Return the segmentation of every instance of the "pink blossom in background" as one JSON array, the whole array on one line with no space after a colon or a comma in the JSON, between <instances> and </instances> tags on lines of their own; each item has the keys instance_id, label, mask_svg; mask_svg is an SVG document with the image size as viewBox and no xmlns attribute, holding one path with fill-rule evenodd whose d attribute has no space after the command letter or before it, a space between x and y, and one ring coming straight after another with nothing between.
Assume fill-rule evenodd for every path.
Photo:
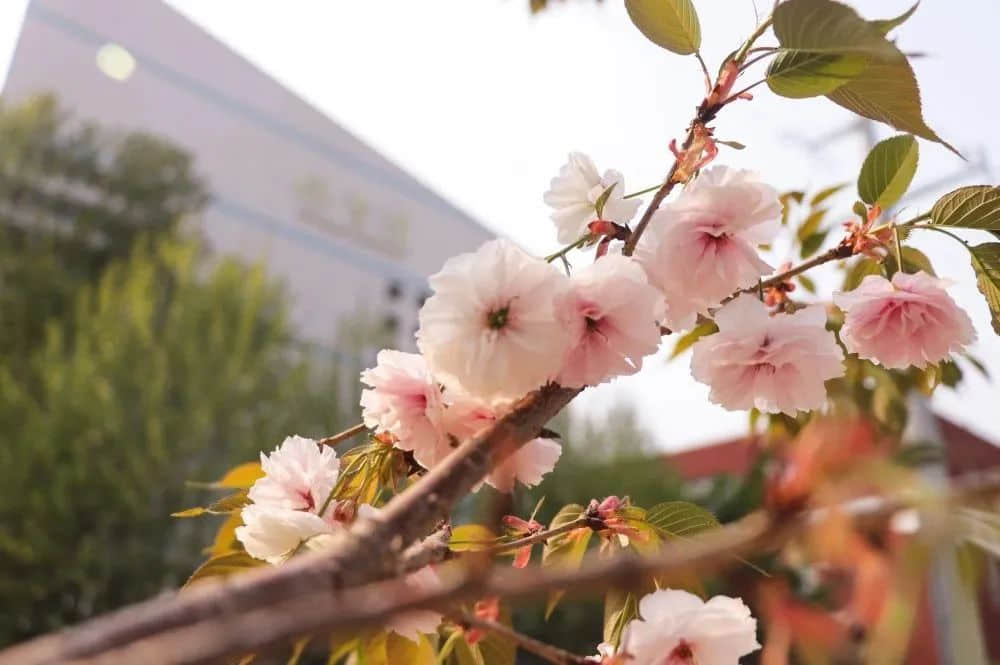
<instances>
[{"instance_id":1,"label":"pink blossom in background","mask_svg":"<svg viewBox=\"0 0 1000 665\"><path fill-rule=\"evenodd\" d=\"M598 218L595 203L608 187L614 186L605 203L602 216L604 220L627 224L635 215L642 202L638 198L624 199L625 183L621 173L609 169L601 176L590 158L582 153L574 152L569 155L567 163L561 168L558 176L552 179L549 190L543 195L544 202L554 209L551 217L557 226L559 243L567 245L581 238L587 231L588 223Z\"/></svg>"},{"instance_id":2,"label":"pink blossom in background","mask_svg":"<svg viewBox=\"0 0 1000 665\"><path fill-rule=\"evenodd\" d=\"M574 273L570 281L571 287L557 302L558 315L566 322L566 334L571 338L571 349L556 380L561 386L574 387L599 384L616 376L633 374L641 368L644 357L656 351L660 343L661 335L657 321L661 316L662 295L648 283L644 271L633 259L619 255L608 255Z\"/></svg>"},{"instance_id":3,"label":"pink blossom in background","mask_svg":"<svg viewBox=\"0 0 1000 665\"><path fill-rule=\"evenodd\" d=\"M554 300L568 285L568 278L543 260L531 256L506 239L498 239L486 243L474 252L452 257L429 281L434 293L425 303L419 313L418 345L433 375L447 386L457 386L477 398L486 400L520 397L552 379L560 369L567 349L568 339L554 312Z\"/></svg>"},{"instance_id":4,"label":"pink blossom in background","mask_svg":"<svg viewBox=\"0 0 1000 665\"><path fill-rule=\"evenodd\" d=\"M256 504L288 509L314 511L323 504L336 483L339 473L340 461L332 447L321 446L314 440L298 436L289 436L269 456L261 452L260 459L264 476L258 479L248 492L249 499Z\"/></svg>"},{"instance_id":5,"label":"pink blossom in background","mask_svg":"<svg viewBox=\"0 0 1000 665\"><path fill-rule=\"evenodd\" d=\"M486 478L486 483L503 493L512 491L515 481L529 487L539 484L545 475L553 470L562 452L560 443L551 439L537 438L526 443L499 464L495 466Z\"/></svg>"},{"instance_id":6,"label":"pink blossom in background","mask_svg":"<svg viewBox=\"0 0 1000 665\"><path fill-rule=\"evenodd\" d=\"M623 633L619 653L628 654L625 662L631 665L736 665L740 658L761 648L756 638L757 623L742 600L725 596L715 596L706 602L694 594L682 590L662 589L646 595L639 602L639 618L630 622Z\"/></svg>"},{"instance_id":7,"label":"pink blossom in background","mask_svg":"<svg viewBox=\"0 0 1000 665\"><path fill-rule=\"evenodd\" d=\"M708 314L708 310L739 289L754 285L762 275L768 274L774 269L757 255L757 245L772 242L780 228L781 206L776 189L762 182L752 172L717 166L705 171L687 186L676 200L663 206L654 215L638 246L636 255L654 285L664 294L666 309L665 325L673 330L685 330L695 325L697 314Z\"/></svg>"},{"instance_id":8,"label":"pink blossom in background","mask_svg":"<svg viewBox=\"0 0 1000 665\"><path fill-rule=\"evenodd\" d=\"M821 305L810 306L791 314L769 316L766 306L753 296L744 293L714 314L720 332L701 339L694 344L691 365L693 378L711 387L709 400L731 410L756 409L770 413L782 412L793 415L799 410L810 410L822 407L826 400L825 381L844 375L843 353L832 332L826 330L826 311Z\"/></svg>"},{"instance_id":9,"label":"pink blossom in background","mask_svg":"<svg viewBox=\"0 0 1000 665\"><path fill-rule=\"evenodd\" d=\"M944 290L950 284L921 271L914 274L896 273L891 282L880 275L868 275L855 290L834 294L834 303L845 312L845 321L840 333L842 340L849 351L890 369L903 369L913 365L922 368L946 359L950 353L960 350L975 340L976 335L969 317Z\"/></svg>"},{"instance_id":10,"label":"pink blossom in background","mask_svg":"<svg viewBox=\"0 0 1000 665\"><path fill-rule=\"evenodd\" d=\"M395 633L414 642L418 641L421 634L435 633L443 618L442 614L431 610L422 609L407 611L392 617L386 622L386 628ZM428 565L413 572L403 578L403 582L407 587L419 592L433 591L442 587L440 578L432 566Z\"/></svg>"}]
</instances>

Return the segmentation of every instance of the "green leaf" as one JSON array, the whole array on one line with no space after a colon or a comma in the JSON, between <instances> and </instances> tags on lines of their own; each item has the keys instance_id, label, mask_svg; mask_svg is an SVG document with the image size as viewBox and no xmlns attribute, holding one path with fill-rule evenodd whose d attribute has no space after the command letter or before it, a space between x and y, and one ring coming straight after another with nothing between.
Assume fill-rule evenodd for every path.
<instances>
[{"instance_id":1,"label":"green leaf","mask_svg":"<svg viewBox=\"0 0 1000 665\"><path fill-rule=\"evenodd\" d=\"M718 327L713 320L699 324L679 338L669 356L667 360L672 360L694 345L697 341L703 337L714 333L718 331Z\"/></svg>"},{"instance_id":2,"label":"green leaf","mask_svg":"<svg viewBox=\"0 0 1000 665\"><path fill-rule=\"evenodd\" d=\"M269 565L265 562L254 558L245 552L232 552L208 559L195 570L184 585L186 587L196 582L212 577L221 577L243 572L251 568Z\"/></svg>"},{"instance_id":3,"label":"green leaf","mask_svg":"<svg viewBox=\"0 0 1000 665\"><path fill-rule=\"evenodd\" d=\"M805 274L796 275L796 279L799 283L805 290L811 294L815 294L817 290L815 282Z\"/></svg>"},{"instance_id":4,"label":"green leaf","mask_svg":"<svg viewBox=\"0 0 1000 665\"><path fill-rule=\"evenodd\" d=\"M830 230L824 230L810 235L802 241L800 251L800 256L804 259L809 257L816 253L822 246Z\"/></svg>"},{"instance_id":5,"label":"green leaf","mask_svg":"<svg viewBox=\"0 0 1000 665\"><path fill-rule=\"evenodd\" d=\"M961 157L956 149L936 134L923 120L918 83L905 55L891 43L886 41L891 49L890 54L868 56L868 66L860 75L827 95L831 101L863 117L884 123L897 129L941 144Z\"/></svg>"},{"instance_id":6,"label":"green leaf","mask_svg":"<svg viewBox=\"0 0 1000 665\"><path fill-rule=\"evenodd\" d=\"M882 275L882 267L878 262L868 258L862 258L847 270L842 290L847 291L851 291L855 289L860 285L864 278L870 275Z\"/></svg>"},{"instance_id":7,"label":"green leaf","mask_svg":"<svg viewBox=\"0 0 1000 665\"><path fill-rule=\"evenodd\" d=\"M618 182L614 182L602 192L596 200L594 206L598 219L603 219L603 211L609 197L616 186L617 186Z\"/></svg>"},{"instance_id":8,"label":"green leaf","mask_svg":"<svg viewBox=\"0 0 1000 665\"><path fill-rule=\"evenodd\" d=\"M931 212L931 223L939 225L1000 231L1000 188L987 185L961 187L943 196L933 205Z\"/></svg>"},{"instance_id":9,"label":"green leaf","mask_svg":"<svg viewBox=\"0 0 1000 665\"><path fill-rule=\"evenodd\" d=\"M901 255L903 264L903 270L908 273L913 273L922 271L932 276L937 276L930 260L923 252L912 247L904 246L901 251ZM891 275L898 271L899 267L896 264L895 252L890 252L885 261L886 272Z\"/></svg>"},{"instance_id":10,"label":"green leaf","mask_svg":"<svg viewBox=\"0 0 1000 665\"><path fill-rule=\"evenodd\" d=\"M452 551L476 551L486 549L498 543L496 535L487 527L479 524L465 524L453 528L450 541L449 546Z\"/></svg>"},{"instance_id":11,"label":"green leaf","mask_svg":"<svg viewBox=\"0 0 1000 665\"><path fill-rule=\"evenodd\" d=\"M884 209L891 208L906 192L916 172L919 153L918 143L912 135L899 135L882 141L875 145L865 159L858 180L858 190L860 198L869 205L877 204Z\"/></svg>"},{"instance_id":12,"label":"green leaf","mask_svg":"<svg viewBox=\"0 0 1000 665\"><path fill-rule=\"evenodd\" d=\"M821 190L814 195L812 197L809 202L810 206L816 206L844 189L847 185L847 183L841 183Z\"/></svg>"},{"instance_id":13,"label":"green leaf","mask_svg":"<svg viewBox=\"0 0 1000 665\"><path fill-rule=\"evenodd\" d=\"M1000 243L988 243L969 247L972 263L977 279L977 286L986 299L991 315L992 327L996 333L1000 335Z\"/></svg>"},{"instance_id":14,"label":"green leaf","mask_svg":"<svg viewBox=\"0 0 1000 665\"><path fill-rule=\"evenodd\" d=\"M850 7L831 0L788 0L776 7L773 16L773 30L782 49L769 66L767 77L768 86L777 94L788 97L801 98L829 94L863 74L869 65L869 56L886 56L892 53L892 46L878 29L863 19Z\"/></svg>"},{"instance_id":15,"label":"green leaf","mask_svg":"<svg viewBox=\"0 0 1000 665\"><path fill-rule=\"evenodd\" d=\"M208 513L207 509L203 507L193 507L177 512L171 513L171 517L180 518L188 518L197 517Z\"/></svg>"},{"instance_id":16,"label":"green leaf","mask_svg":"<svg viewBox=\"0 0 1000 665\"><path fill-rule=\"evenodd\" d=\"M691 0L625 0L625 5L630 18L639 30L652 42L670 51L683 55L694 54L701 46L701 33L699 20L694 6Z\"/></svg>"},{"instance_id":17,"label":"green leaf","mask_svg":"<svg viewBox=\"0 0 1000 665\"><path fill-rule=\"evenodd\" d=\"M612 588L605 594L604 611L604 622L603 641L617 647L620 642L623 630L630 622L638 616L638 601L635 594Z\"/></svg>"},{"instance_id":18,"label":"green leaf","mask_svg":"<svg viewBox=\"0 0 1000 665\"><path fill-rule=\"evenodd\" d=\"M187 518L200 516L204 514L228 514L238 512L244 507L250 503L248 496L248 491L244 489L220 499L207 507L195 507L170 514L172 517L183 518Z\"/></svg>"},{"instance_id":19,"label":"green leaf","mask_svg":"<svg viewBox=\"0 0 1000 665\"><path fill-rule=\"evenodd\" d=\"M903 23L910 18L919 6L919 0L912 7L902 14L892 19L880 20L873 20L869 22L878 29L882 34L886 34Z\"/></svg>"},{"instance_id":20,"label":"green leaf","mask_svg":"<svg viewBox=\"0 0 1000 665\"><path fill-rule=\"evenodd\" d=\"M385 639L385 665L435 665L438 657L433 647L424 635L419 635L415 642L394 632L389 632Z\"/></svg>"},{"instance_id":21,"label":"green leaf","mask_svg":"<svg viewBox=\"0 0 1000 665\"><path fill-rule=\"evenodd\" d=\"M582 527L550 539L544 543L541 562L543 567L556 566L568 569L576 569L581 565L594 532L588 527ZM550 529L558 528L579 518L584 512L584 507L578 504L569 504L561 509L554 517L549 525ZM544 617L549 617L564 594L564 590L556 590L549 594Z\"/></svg>"},{"instance_id":22,"label":"green leaf","mask_svg":"<svg viewBox=\"0 0 1000 665\"><path fill-rule=\"evenodd\" d=\"M827 213L826 209L821 208L813 211L802 223L797 230L796 234L799 242L804 242L806 238L814 234L819 230L819 226Z\"/></svg>"},{"instance_id":23,"label":"green leaf","mask_svg":"<svg viewBox=\"0 0 1000 665\"><path fill-rule=\"evenodd\" d=\"M695 534L719 526L717 518L709 511L693 503L682 501L671 501L658 504L647 510L645 518L647 523L655 527L662 535L670 537L683 537Z\"/></svg>"},{"instance_id":24,"label":"green leaf","mask_svg":"<svg viewBox=\"0 0 1000 665\"><path fill-rule=\"evenodd\" d=\"M490 633L476 645L480 653L483 665L515 665L517 648L515 643L494 633ZM503 622L509 626L509 619Z\"/></svg>"},{"instance_id":25,"label":"green leaf","mask_svg":"<svg viewBox=\"0 0 1000 665\"><path fill-rule=\"evenodd\" d=\"M737 150L742 150L746 147L743 143L735 141L723 140L719 139L715 139L716 144L721 144Z\"/></svg>"},{"instance_id":26,"label":"green leaf","mask_svg":"<svg viewBox=\"0 0 1000 665\"><path fill-rule=\"evenodd\" d=\"M240 465L230 470L220 479L212 485L217 488L244 489L249 489L257 479L262 478L264 474L259 462L249 462Z\"/></svg>"},{"instance_id":27,"label":"green leaf","mask_svg":"<svg viewBox=\"0 0 1000 665\"><path fill-rule=\"evenodd\" d=\"M768 67L766 77L768 86L774 93L784 97L796 99L814 97L828 94L861 74L869 64L864 56L857 54L848 54L840 55L792 50L783 50L777 54Z\"/></svg>"}]
</instances>

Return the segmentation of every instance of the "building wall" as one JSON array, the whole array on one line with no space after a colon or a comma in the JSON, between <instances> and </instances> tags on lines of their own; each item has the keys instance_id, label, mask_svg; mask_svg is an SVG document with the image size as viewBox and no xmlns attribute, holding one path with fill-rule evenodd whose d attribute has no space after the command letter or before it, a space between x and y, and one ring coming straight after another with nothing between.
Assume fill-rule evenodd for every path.
<instances>
[{"instance_id":1,"label":"building wall","mask_svg":"<svg viewBox=\"0 0 1000 665\"><path fill-rule=\"evenodd\" d=\"M417 309L426 293L426 279L450 255L473 248L492 234L159 0L31 0L4 90L4 99L13 103L41 92L53 92L72 112L111 128L146 131L167 138L195 155L197 169L208 181L214 199L200 224L213 249L266 263L273 274L284 279L293 296L293 319L306 337L331 344L339 319L367 312L379 327L387 317L395 317L399 346L411 347ZM97 67L97 50L110 43L124 47L137 63L126 80L113 80ZM330 85L336 85L336 68L352 63L330 63Z\"/></svg>"}]
</instances>

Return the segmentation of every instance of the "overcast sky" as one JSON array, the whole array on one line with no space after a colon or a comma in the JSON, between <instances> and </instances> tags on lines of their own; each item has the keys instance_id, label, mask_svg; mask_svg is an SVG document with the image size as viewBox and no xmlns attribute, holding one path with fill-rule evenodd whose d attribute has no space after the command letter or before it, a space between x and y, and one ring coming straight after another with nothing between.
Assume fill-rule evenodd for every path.
<instances>
[{"instance_id":1,"label":"overcast sky","mask_svg":"<svg viewBox=\"0 0 1000 665\"><path fill-rule=\"evenodd\" d=\"M570 150L587 151L600 167L623 171L628 191L646 188L662 178L669 162L668 140L680 136L704 90L695 60L670 54L647 42L629 22L620 0L556 0L549 11L532 17L526 0L328 0L170 0L170 4L490 228L542 253L556 248L555 235L540 196ZM937 184L933 191L997 180L979 168L984 154L995 164L1000 145L996 28L1000 21L998 0L925 0L915 16L897 32L901 48L928 54L915 62L929 124L970 158L967 164L937 145L923 143L915 188L957 175L959 179ZM853 124L853 116L825 100L780 100L761 87L754 101L728 107L717 122L717 136L746 143L744 152L723 149L718 162L755 169L778 188L815 189L854 178L866 151L861 134L833 135ZM689 379L687 356L670 363L651 357L643 373L588 392L578 407L597 414L616 400L633 400L662 447L676 449L745 431L746 416L709 405L706 388ZM952 292L971 313L982 341L973 349L1000 380L1000 341L990 328L987 308L976 290L964 250L944 237L914 238L942 272L961 282ZM697 0L704 40L702 52L712 69L756 25L752 0ZM971 372L960 394L939 390L935 407L966 426L1000 442L1000 390ZM5 72L27 1L3 0L0 4L0 73ZM852 4L871 19L901 14L911 0L858 0ZM904 202L912 210L923 210L933 202L934 193ZM850 191L835 219L849 217Z\"/></svg>"}]
</instances>

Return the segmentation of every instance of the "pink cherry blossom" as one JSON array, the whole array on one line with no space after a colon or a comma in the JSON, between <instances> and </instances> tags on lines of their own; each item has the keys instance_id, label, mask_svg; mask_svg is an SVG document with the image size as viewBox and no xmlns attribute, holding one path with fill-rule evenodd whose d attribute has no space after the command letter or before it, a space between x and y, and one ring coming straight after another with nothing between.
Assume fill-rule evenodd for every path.
<instances>
[{"instance_id":1,"label":"pink cherry blossom","mask_svg":"<svg viewBox=\"0 0 1000 665\"><path fill-rule=\"evenodd\" d=\"M425 303L419 313L418 345L433 375L447 386L456 385L477 398L519 397L551 380L560 369L567 350L568 340L562 325L555 316L554 299L568 287L568 279L553 266L526 253L508 240L500 239L486 243L474 252L453 257L429 281L434 293Z\"/></svg>"},{"instance_id":2,"label":"pink cherry blossom","mask_svg":"<svg viewBox=\"0 0 1000 665\"><path fill-rule=\"evenodd\" d=\"M487 484L502 492L511 492L516 481L530 487L539 484L545 475L553 470L562 452L560 443L549 438L535 438L519 448L498 465L494 467L486 479Z\"/></svg>"},{"instance_id":3,"label":"pink cherry blossom","mask_svg":"<svg viewBox=\"0 0 1000 665\"><path fill-rule=\"evenodd\" d=\"M614 186L606 200L601 218L626 225L634 216L641 204L641 199L624 199L625 187L623 176L618 171L608 170L601 176L590 158L582 153L574 152L569 155L568 162L561 168L558 176L552 179L549 190L543 196L544 202L554 209L551 217L558 229L558 241L565 245L573 242L586 234L588 222L598 219L595 205L600 196L610 187Z\"/></svg>"},{"instance_id":4,"label":"pink cherry blossom","mask_svg":"<svg viewBox=\"0 0 1000 665\"><path fill-rule=\"evenodd\" d=\"M653 216L648 230L641 240L636 255L649 276L650 282L663 292L667 309L665 323L672 330L681 330L693 327L697 314L708 314L708 310L738 289L748 287L774 269L757 255L756 245L772 242L780 227L781 206L776 190L762 182L751 172L719 166L707 170L685 188L677 200L664 206Z\"/></svg>"},{"instance_id":5,"label":"pink cherry blossom","mask_svg":"<svg viewBox=\"0 0 1000 665\"><path fill-rule=\"evenodd\" d=\"M440 428L441 412L444 407L441 387L428 372L424 356L393 350L383 350L378 353L376 367L361 372L361 382L370 387L362 392L360 401L365 425L379 433L388 432L397 439L396 446L402 450L413 451L416 458L433 456L443 434Z\"/></svg>"},{"instance_id":6,"label":"pink cherry blossom","mask_svg":"<svg viewBox=\"0 0 1000 665\"><path fill-rule=\"evenodd\" d=\"M386 628L414 642L418 641L420 634L430 634L436 631L443 618L441 613L430 610L411 610L392 617L386 622ZM440 588L441 584L440 578L432 566L428 565L413 572L403 578L403 584L414 591L423 592L433 591Z\"/></svg>"},{"instance_id":7,"label":"pink cherry blossom","mask_svg":"<svg viewBox=\"0 0 1000 665\"><path fill-rule=\"evenodd\" d=\"M624 660L630 665L736 665L740 658L760 648L756 638L756 621L742 600L724 596L715 596L706 602L686 591L663 589L644 596L639 603L640 618L630 622L624 631L619 651L631 657Z\"/></svg>"},{"instance_id":8,"label":"pink cherry blossom","mask_svg":"<svg viewBox=\"0 0 1000 665\"><path fill-rule=\"evenodd\" d=\"M944 290L950 284L921 271L914 274L896 273L891 282L880 275L868 275L854 291L835 293L833 302L845 311L845 320L840 335L848 351L891 369L903 369L910 366L922 367L939 362L977 339L970 318Z\"/></svg>"},{"instance_id":9,"label":"pink cherry blossom","mask_svg":"<svg viewBox=\"0 0 1000 665\"><path fill-rule=\"evenodd\" d=\"M843 354L832 332L825 330L826 314L822 305L810 306L789 315L769 316L766 306L751 295L744 294L721 308L714 317L720 332L699 340L694 346L691 366L693 378L712 387L709 400L731 410L756 408L769 413L781 412L793 414L798 410L809 410L822 407L826 401L825 381L843 375Z\"/></svg>"},{"instance_id":10,"label":"pink cherry blossom","mask_svg":"<svg viewBox=\"0 0 1000 665\"><path fill-rule=\"evenodd\" d=\"M341 462L332 448L318 445L316 441L295 435L287 437L282 444L269 455L261 453L261 465L264 475L255 482L248 492L249 499L256 504L264 506L297 510L315 511L325 502L337 481Z\"/></svg>"},{"instance_id":11,"label":"pink cherry blossom","mask_svg":"<svg viewBox=\"0 0 1000 665\"><path fill-rule=\"evenodd\" d=\"M599 384L619 375L633 374L641 368L643 358L657 350L661 336L657 321L661 316L662 295L649 284L640 265L626 256L608 255L574 273L571 279L571 288L558 300L557 307L573 342L563 368L556 380L561 385L571 387Z\"/></svg>"}]
</instances>

